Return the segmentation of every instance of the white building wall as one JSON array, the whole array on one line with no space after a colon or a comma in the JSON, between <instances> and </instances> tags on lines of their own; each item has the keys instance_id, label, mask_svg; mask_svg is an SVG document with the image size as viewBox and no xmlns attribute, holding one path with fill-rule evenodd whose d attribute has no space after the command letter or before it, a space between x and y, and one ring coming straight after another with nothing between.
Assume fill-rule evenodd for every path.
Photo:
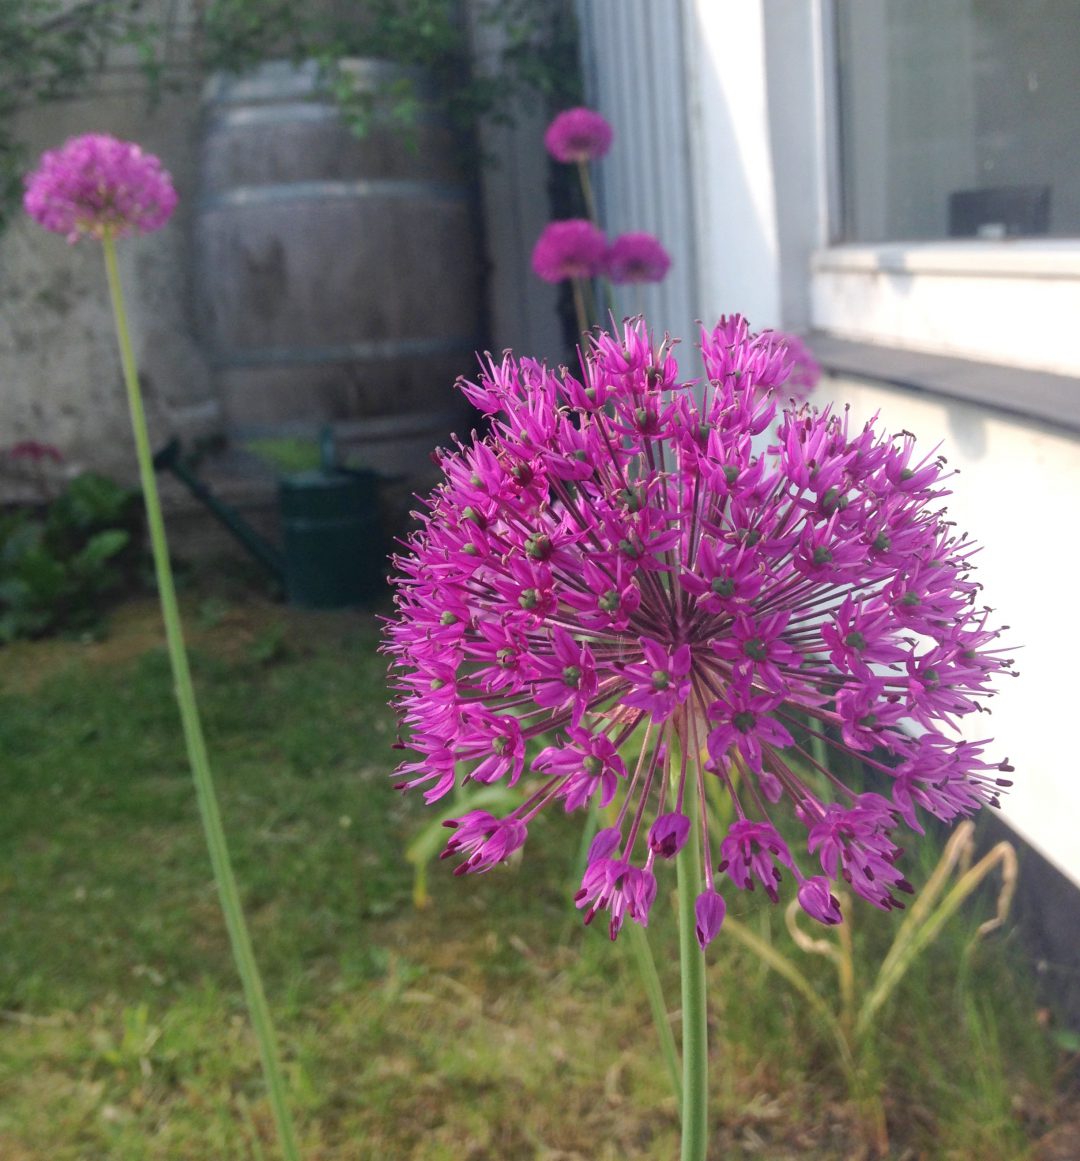
<instances>
[{"instance_id":1,"label":"white building wall","mask_svg":"<svg viewBox=\"0 0 1080 1161\"><path fill-rule=\"evenodd\" d=\"M688 0L686 25L688 100L691 141L691 180L694 197L696 239L702 259L699 289L701 318L708 320L732 311L744 314L757 329L782 325L775 175L771 150L765 54L765 3L761 0L722 4L711 0Z\"/></svg>"},{"instance_id":2,"label":"white building wall","mask_svg":"<svg viewBox=\"0 0 1080 1161\"><path fill-rule=\"evenodd\" d=\"M991 758L1007 757L1015 768L1014 785L1003 800L1003 818L1074 882L1080 883L1080 848L1074 822L1080 814L1080 780L1073 775L1069 726L1076 712L1072 661L1080 652L1080 629L1069 605L1080 565L1080 550L1067 513L1080 493L1080 439L1042 424L1025 422L979 406L848 379L826 379L817 392L820 401L850 407L852 422L860 424L878 412L888 431L913 431L927 451L939 440L950 467L958 470L947 505L949 518L981 544L974 577L985 586L979 600L995 608L995 622L1010 625L1002 643L1016 662L1019 678L998 681L999 696L990 703L992 714L967 719L967 736L973 740L992 736Z\"/></svg>"}]
</instances>

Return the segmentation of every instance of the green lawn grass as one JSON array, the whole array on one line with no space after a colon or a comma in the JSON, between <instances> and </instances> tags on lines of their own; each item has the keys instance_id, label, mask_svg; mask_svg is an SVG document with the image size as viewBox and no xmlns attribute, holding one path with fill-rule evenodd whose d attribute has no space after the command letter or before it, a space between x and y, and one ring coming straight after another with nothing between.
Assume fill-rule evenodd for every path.
<instances>
[{"instance_id":1,"label":"green lawn grass","mask_svg":"<svg viewBox=\"0 0 1080 1161\"><path fill-rule=\"evenodd\" d=\"M584 930L568 899L581 822L554 816L534 828L523 858L486 876L455 879L444 864L431 871L432 906L417 912L404 849L433 811L391 790L395 731L373 617L363 614L308 615L262 603L188 605L195 678L236 870L279 1033L306 1158L483 1161L670 1158L677 1154L677 1113L628 946L610 944L600 928ZM0 650L0 1158L7 1161L271 1159L276 1153L257 1060L215 895L152 601L124 608L104 643L43 642ZM1053 1052L1036 1020L1031 990L1007 930L964 955L981 915L974 909L955 918L883 1010L865 1067L883 1097L894 1157L1020 1158L1053 1116ZM773 972L723 933L709 950L714 1157L844 1158L859 1155L860 1123L827 1033L802 999ZM779 914L753 896L738 896L731 912L792 956L831 1003L837 984L827 961L794 950ZM670 878L662 882L650 935L673 1016L679 997ZM854 925L859 976L869 982L899 920L858 910ZM926 850L920 864L925 878L937 854Z\"/></svg>"}]
</instances>

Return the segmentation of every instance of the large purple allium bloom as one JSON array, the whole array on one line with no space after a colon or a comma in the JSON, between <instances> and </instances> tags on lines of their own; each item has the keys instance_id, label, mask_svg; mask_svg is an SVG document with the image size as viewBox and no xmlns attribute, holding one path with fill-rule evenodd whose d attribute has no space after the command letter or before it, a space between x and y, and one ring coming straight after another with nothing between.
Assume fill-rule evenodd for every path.
<instances>
[{"instance_id":1,"label":"large purple allium bloom","mask_svg":"<svg viewBox=\"0 0 1080 1161\"><path fill-rule=\"evenodd\" d=\"M583 106L561 112L550 123L545 133L544 141L546 149L553 158L564 163L584 162L602 157L610 150L613 136L612 125L600 114Z\"/></svg>"},{"instance_id":2,"label":"large purple allium bloom","mask_svg":"<svg viewBox=\"0 0 1080 1161\"><path fill-rule=\"evenodd\" d=\"M586 219L571 219L548 223L534 246L531 260L534 272L543 280L554 283L573 278L592 278L601 272L607 245L603 231Z\"/></svg>"},{"instance_id":3,"label":"large purple allium bloom","mask_svg":"<svg viewBox=\"0 0 1080 1161\"><path fill-rule=\"evenodd\" d=\"M73 243L83 234L99 239L107 235L113 238L155 231L165 224L174 211L178 199L170 177L156 157L142 151L138 145L103 134L89 134L69 139L61 149L44 153L38 169L26 177L25 210L45 229L65 235Z\"/></svg>"},{"instance_id":4,"label":"large purple allium bloom","mask_svg":"<svg viewBox=\"0 0 1080 1161\"><path fill-rule=\"evenodd\" d=\"M529 824L546 807L610 806L616 817L594 840L577 902L589 919L606 908L613 939L627 916L644 925L657 889L655 866L678 852L695 826L703 843L705 888L695 906L702 947L717 933L726 910L720 887L761 888L773 901L789 875L805 912L827 925L842 918L831 884L839 879L881 909L900 906L897 894L909 891L892 834L901 821L919 832L923 813L948 821L997 799L1007 765L983 759L984 744L961 739L956 723L982 706L994 674L1009 669L969 571L976 547L946 522L941 505L949 475L936 453L920 454L911 435L884 436L872 423L852 432L845 415L794 406L780 413L771 447L757 450L777 416L791 362L772 334L752 335L737 318L701 335L707 381L681 384L668 339L655 347L641 321L592 339L577 376L506 354L462 390L490 420L490 432L441 455L446 480L435 490L397 567L397 615L386 631L408 744L418 755L399 769L400 787L420 787L432 803L460 782L525 784L521 804L503 818L476 809L446 823L455 830L446 853L464 856L457 872L486 870L523 845ZM882 793L858 790L818 763L816 739L832 751L852 752L880 774ZM731 800L734 819L717 849L710 849L707 782L718 783ZM803 851L790 848L772 820L786 808L806 831Z\"/></svg>"},{"instance_id":5,"label":"large purple allium bloom","mask_svg":"<svg viewBox=\"0 0 1080 1161\"><path fill-rule=\"evenodd\" d=\"M618 285L631 283L660 282L666 276L671 264L670 256L656 237L646 232L624 233L616 238L607 250L604 259L604 269L611 282Z\"/></svg>"}]
</instances>

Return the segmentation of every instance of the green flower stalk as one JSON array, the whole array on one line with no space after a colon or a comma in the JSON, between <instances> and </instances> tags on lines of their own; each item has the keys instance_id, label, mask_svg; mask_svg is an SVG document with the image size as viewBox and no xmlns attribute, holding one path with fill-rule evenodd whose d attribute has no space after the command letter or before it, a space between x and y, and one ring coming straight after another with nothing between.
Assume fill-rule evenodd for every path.
<instances>
[{"instance_id":1,"label":"green flower stalk","mask_svg":"<svg viewBox=\"0 0 1080 1161\"><path fill-rule=\"evenodd\" d=\"M84 234L101 240L134 438L168 649L185 742L209 852L230 941L256 1035L282 1156L288 1161L300 1161L273 1024L244 916L219 810L186 651L136 366L127 321L115 246L117 237L157 230L169 219L177 200L170 178L157 159L133 144L96 134L72 139L60 150L46 153L38 170L28 177L24 207L39 224L74 241Z\"/></svg>"}]
</instances>

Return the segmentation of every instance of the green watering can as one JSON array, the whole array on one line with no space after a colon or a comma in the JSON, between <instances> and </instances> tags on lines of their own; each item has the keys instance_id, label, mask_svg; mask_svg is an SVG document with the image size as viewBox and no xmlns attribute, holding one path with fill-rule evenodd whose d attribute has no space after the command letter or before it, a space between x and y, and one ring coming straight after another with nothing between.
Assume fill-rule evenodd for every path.
<instances>
[{"instance_id":1,"label":"green watering can","mask_svg":"<svg viewBox=\"0 0 1080 1161\"><path fill-rule=\"evenodd\" d=\"M387 553L379 510L379 486L384 477L371 470L336 467L332 431L326 430L321 439L322 467L282 477L277 490L283 541L280 550L259 534L236 510L218 498L182 461L180 441L175 438L154 455L155 470L172 472L190 490L264 568L280 581L290 604L309 609L334 609L369 603L384 591Z\"/></svg>"}]
</instances>

